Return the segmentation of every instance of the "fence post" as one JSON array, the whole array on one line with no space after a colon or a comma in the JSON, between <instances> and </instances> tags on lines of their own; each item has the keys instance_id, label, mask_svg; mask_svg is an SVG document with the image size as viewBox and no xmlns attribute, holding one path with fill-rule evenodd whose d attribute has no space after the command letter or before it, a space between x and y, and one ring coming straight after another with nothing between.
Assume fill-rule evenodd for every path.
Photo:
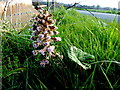
<instances>
[{"instance_id":1,"label":"fence post","mask_svg":"<svg viewBox=\"0 0 120 90\"><path fill-rule=\"evenodd\" d=\"M21 27L21 22L22 24L21 19L21 3L19 3L19 27Z\"/></svg>"},{"instance_id":2,"label":"fence post","mask_svg":"<svg viewBox=\"0 0 120 90\"><path fill-rule=\"evenodd\" d=\"M10 21L12 24L12 20L13 16L12 18L13 13L12 12L12 5L10 5Z\"/></svg>"},{"instance_id":3,"label":"fence post","mask_svg":"<svg viewBox=\"0 0 120 90\"><path fill-rule=\"evenodd\" d=\"M18 3L18 27L20 27L20 3Z\"/></svg>"},{"instance_id":4,"label":"fence post","mask_svg":"<svg viewBox=\"0 0 120 90\"><path fill-rule=\"evenodd\" d=\"M16 11L17 13L15 14L18 14L18 3L16 3ZM18 24L18 15L16 15L16 27Z\"/></svg>"},{"instance_id":5,"label":"fence post","mask_svg":"<svg viewBox=\"0 0 120 90\"><path fill-rule=\"evenodd\" d=\"M47 10L49 10L49 0L47 0Z\"/></svg>"},{"instance_id":6,"label":"fence post","mask_svg":"<svg viewBox=\"0 0 120 90\"><path fill-rule=\"evenodd\" d=\"M52 8L54 12L55 6L55 0L52 0Z\"/></svg>"},{"instance_id":7,"label":"fence post","mask_svg":"<svg viewBox=\"0 0 120 90\"><path fill-rule=\"evenodd\" d=\"M7 6L8 2L6 2L6 4L4 8L4 14L3 12L4 20L6 20L6 16L7 10L8 4Z\"/></svg>"}]
</instances>

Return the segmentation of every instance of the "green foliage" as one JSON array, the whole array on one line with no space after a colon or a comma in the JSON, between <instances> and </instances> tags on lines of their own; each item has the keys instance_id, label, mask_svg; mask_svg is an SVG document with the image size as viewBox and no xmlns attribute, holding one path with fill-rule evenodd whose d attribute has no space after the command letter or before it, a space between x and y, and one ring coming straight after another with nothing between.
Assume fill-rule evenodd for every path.
<instances>
[{"instance_id":1,"label":"green foliage","mask_svg":"<svg viewBox=\"0 0 120 90\"><path fill-rule=\"evenodd\" d=\"M35 48L32 48L32 41L30 40L29 39L31 35L31 31L27 29L29 29L29 27L24 29L18 33L18 31L12 30L8 27L4 28L2 32L2 51L3 55L2 55L3 77L3 89L7 90L10 89L24 89L41 90L45 90L49 89L52 90L56 90L60 88L63 89L73 89L81 90L85 89L90 88L94 90L98 88L104 88L109 89L111 88L115 89L119 89L120 87L119 82L120 84L120 76L119 74L120 68L119 64L116 64L112 62L114 61L119 62L120 54L120 48L119 50L120 42L119 38L120 33L118 29L118 23L115 21L111 22L107 22L103 20L97 19L91 16L84 15L80 14L73 9L67 10L66 11L63 7L58 9L53 13L55 17L53 17L57 20L56 24L59 28L58 31L61 32L57 35L61 37L62 37L62 41L56 43L56 50L60 51L64 56L64 60L55 60L55 62L51 61L51 65L44 68L40 67L39 62L40 61L42 57L40 56L34 57L31 52ZM85 70L78 65L74 62L72 62L67 53L70 48L70 46L74 46L81 49L82 51L86 52L95 57L93 61L88 59L87 62L85 58L80 58L83 64L84 63L92 63L91 68L92 69ZM106 61L112 61L110 62L104 62ZM99 63L94 63L94 62L98 62Z\"/></svg>"}]
</instances>

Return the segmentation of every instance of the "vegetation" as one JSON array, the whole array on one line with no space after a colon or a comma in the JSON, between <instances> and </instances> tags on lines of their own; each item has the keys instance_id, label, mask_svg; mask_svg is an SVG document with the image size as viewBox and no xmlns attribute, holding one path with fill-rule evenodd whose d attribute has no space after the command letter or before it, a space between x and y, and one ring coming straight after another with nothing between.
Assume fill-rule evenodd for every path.
<instances>
[{"instance_id":1,"label":"vegetation","mask_svg":"<svg viewBox=\"0 0 120 90\"><path fill-rule=\"evenodd\" d=\"M116 10L105 10L93 9L88 9L89 11L96 12L106 13L115 14L120 14L120 11ZM80 10L87 10L85 9L79 8L75 8L75 9Z\"/></svg>"},{"instance_id":2,"label":"vegetation","mask_svg":"<svg viewBox=\"0 0 120 90\"><path fill-rule=\"evenodd\" d=\"M56 25L59 27L58 30L60 33L56 36L60 36L62 39L62 41L56 43L56 47L57 51L61 52L64 56L63 60L56 60L56 62L51 61L51 65L49 65L45 67L44 68L40 66L40 61L42 57L41 55L36 56L33 56L32 51L34 49L32 46L32 42L29 38L31 37L31 30L29 30L29 26L20 31L19 32L14 29L10 29L9 24L3 24L2 27L3 27L2 34L2 57L3 81L2 79L3 84L2 87L6 90L17 89L44 90L57 90L61 89L74 90L92 89L93 90L98 89L96 88L116 89L120 88L120 73L119 75L120 68L120 64L119 60L120 56L120 46L119 33L120 33L118 29L118 23L115 21L111 22L106 22L102 20L94 18L94 17L81 14L72 9L68 10L61 8L62 9L58 9L52 14L54 14L54 18L57 20ZM71 60L68 55L68 51L70 48L70 46L74 46L89 54L94 55L95 59L93 60L85 60L84 62L89 64L91 65L91 69L84 70L83 68Z\"/></svg>"}]
</instances>

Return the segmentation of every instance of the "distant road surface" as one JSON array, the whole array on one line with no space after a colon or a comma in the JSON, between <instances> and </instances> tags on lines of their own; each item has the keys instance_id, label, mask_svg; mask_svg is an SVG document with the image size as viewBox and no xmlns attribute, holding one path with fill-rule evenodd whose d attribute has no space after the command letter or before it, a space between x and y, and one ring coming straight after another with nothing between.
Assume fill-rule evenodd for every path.
<instances>
[{"instance_id":1,"label":"distant road surface","mask_svg":"<svg viewBox=\"0 0 120 90\"><path fill-rule=\"evenodd\" d=\"M113 21L114 19L116 19L116 21L118 21L120 23L120 15L117 15L118 14L100 13L100 12L91 12L91 13L87 11L83 11L83 10L75 10L81 13L86 15L91 15L94 14L94 16L96 16L98 18L104 19L109 21ZM91 14L91 13L93 13Z\"/></svg>"}]
</instances>

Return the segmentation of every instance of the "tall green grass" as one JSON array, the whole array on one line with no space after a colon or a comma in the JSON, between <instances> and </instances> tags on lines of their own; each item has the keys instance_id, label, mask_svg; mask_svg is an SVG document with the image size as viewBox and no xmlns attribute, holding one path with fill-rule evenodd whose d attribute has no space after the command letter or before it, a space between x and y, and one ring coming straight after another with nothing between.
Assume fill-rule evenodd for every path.
<instances>
[{"instance_id":1,"label":"tall green grass","mask_svg":"<svg viewBox=\"0 0 120 90\"><path fill-rule=\"evenodd\" d=\"M56 49L61 52L64 56L64 60L58 60L59 64L55 64L55 63L51 61L51 66L48 66L44 68L40 67L39 62L41 60L42 56L40 55L36 57L33 56L31 52L33 50L31 42L33 41L29 40L29 39L31 35L31 31L26 28L19 33L17 31L13 30L9 31L8 29L6 32L7 27L3 29L2 36L2 48L3 54L2 58L3 64L3 87L5 90L14 89L19 89L42 90L46 90L48 89L53 90L66 89L71 90L78 89L76 90L90 89L94 90L98 88L116 89L120 88L120 74L119 76L120 66L119 62L120 54L120 43L119 36L118 23L114 21L112 22L104 22L103 20L97 19L91 16L89 16L83 15L79 13L72 9L68 10L67 11L63 8L59 9L55 9L57 10L52 14L54 14L54 18L57 20L56 24L59 28L58 31L60 32L58 36L62 37L62 41L60 42L55 43L56 45ZM81 49L86 52L95 56L95 61L91 62L88 59L87 63L91 63L92 64L92 68L88 70L83 69L71 60L69 58L67 53L70 47L71 46L76 46L76 47Z\"/></svg>"}]
</instances>

